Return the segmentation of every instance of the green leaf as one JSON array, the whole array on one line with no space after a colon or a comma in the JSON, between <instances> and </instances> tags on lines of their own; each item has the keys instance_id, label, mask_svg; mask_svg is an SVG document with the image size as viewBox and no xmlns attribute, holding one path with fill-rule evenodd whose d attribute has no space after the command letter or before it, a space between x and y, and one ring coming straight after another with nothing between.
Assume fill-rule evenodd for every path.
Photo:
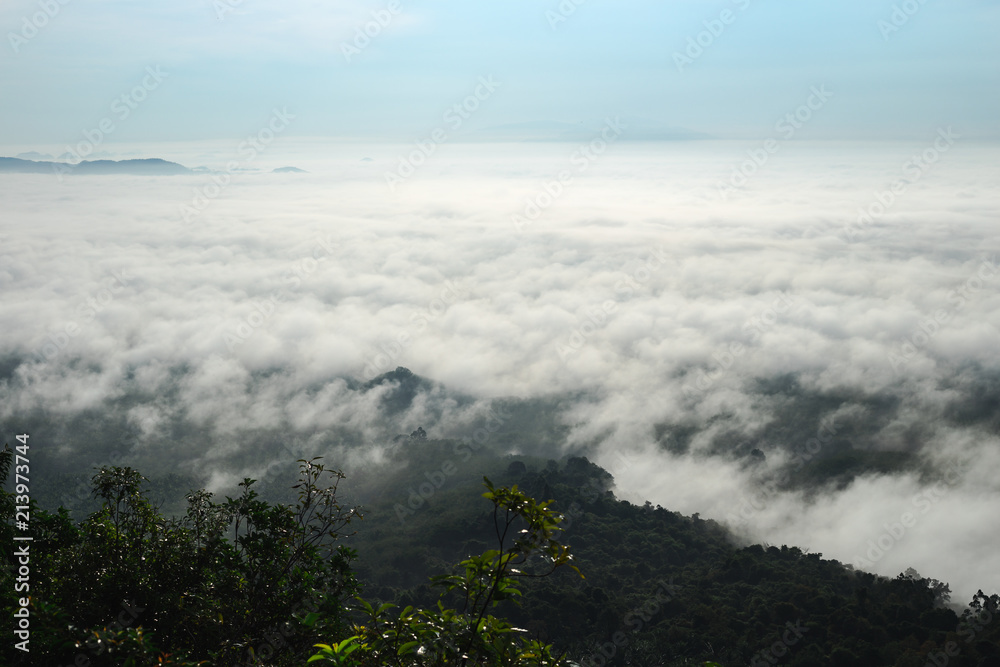
<instances>
[{"instance_id":1,"label":"green leaf","mask_svg":"<svg viewBox=\"0 0 1000 667\"><path fill-rule=\"evenodd\" d=\"M397 654L401 656L415 651L416 648L420 646L421 642L419 641L412 641L404 644L400 646Z\"/></svg>"},{"instance_id":2,"label":"green leaf","mask_svg":"<svg viewBox=\"0 0 1000 667\"><path fill-rule=\"evenodd\" d=\"M359 636L352 636L340 642L334 650L339 653L348 645L357 640Z\"/></svg>"}]
</instances>

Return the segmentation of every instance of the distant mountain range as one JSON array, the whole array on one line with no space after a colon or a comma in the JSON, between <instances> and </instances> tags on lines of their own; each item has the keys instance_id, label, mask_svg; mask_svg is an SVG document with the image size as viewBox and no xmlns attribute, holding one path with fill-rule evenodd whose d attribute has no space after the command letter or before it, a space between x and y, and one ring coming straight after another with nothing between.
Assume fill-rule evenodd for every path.
<instances>
[{"instance_id":1,"label":"distant mountain range","mask_svg":"<svg viewBox=\"0 0 1000 667\"><path fill-rule=\"evenodd\" d=\"M604 126L597 122L586 122L571 123L559 121L534 121L528 122L504 124L470 131L461 137L466 141L511 142L568 142L588 141L599 135ZM620 125L623 130L620 140L629 141L678 141L712 139L711 135L680 127L667 126L656 121L644 118L622 116L611 120Z\"/></svg>"},{"instance_id":2,"label":"distant mountain range","mask_svg":"<svg viewBox=\"0 0 1000 667\"><path fill-rule=\"evenodd\" d=\"M62 162L26 160L21 158L0 157L0 173L33 173L62 174L72 173L81 174L123 174L146 175L172 175L194 173L191 169L176 163L157 158L145 159L133 159L117 161L111 160L102 160L84 161L74 164Z\"/></svg>"},{"instance_id":3,"label":"distant mountain range","mask_svg":"<svg viewBox=\"0 0 1000 667\"><path fill-rule=\"evenodd\" d=\"M150 175L172 175L206 173L215 173L216 170L204 167L189 168L177 163L157 158L141 159L111 160L105 159L84 161L76 163L38 159L23 159L23 157L0 157L0 173L40 173L60 175L71 174L99 175L110 174ZM271 173L309 173L293 166L275 168ZM31 153L20 156L32 155L39 157L52 157L38 153Z\"/></svg>"}]
</instances>

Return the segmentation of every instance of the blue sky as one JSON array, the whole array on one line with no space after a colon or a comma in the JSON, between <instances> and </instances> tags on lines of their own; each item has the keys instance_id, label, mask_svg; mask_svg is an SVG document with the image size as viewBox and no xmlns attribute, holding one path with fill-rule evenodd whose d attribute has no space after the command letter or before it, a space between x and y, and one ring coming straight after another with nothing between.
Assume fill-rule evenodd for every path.
<instances>
[{"instance_id":1,"label":"blue sky","mask_svg":"<svg viewBox=\"0 0 1000 667\"><path fill-rule=\"evenodd\" d=\"M497 126L526 123L543 134L555 123L596 128L608 115L634 119L640 129L629 138L684 131L720 138L762 138L773 134L776 121L805 104L813 86L824 86L834 94L797 134L797 139L901 139L929 137L937 127L952 125L967 138L1000 139L1000 3L996 0L857 0L781 2L758 0L583 0L428 0L398 0L392 14L389 0L142 0L5 0L0 10L0 145L69 142L107 117L115 122L114 142L226 139L259 128L277 107L296 115L290 135L410 141L442 126L445 112L475 92L479 78L492 76L501 86L479 103L455 136L483 137ZM123 120L110 110L115 101L142 84L149 66L167 74ZM372 11L391 17L364 48L345 54L358 29L373 20Z\"/></svg>"}]
</instances>

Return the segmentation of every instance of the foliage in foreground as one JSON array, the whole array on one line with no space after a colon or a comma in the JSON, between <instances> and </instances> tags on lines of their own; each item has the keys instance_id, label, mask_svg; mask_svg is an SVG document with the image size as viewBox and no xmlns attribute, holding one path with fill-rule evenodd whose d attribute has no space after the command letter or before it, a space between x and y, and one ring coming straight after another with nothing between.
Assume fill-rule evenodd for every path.
<instances>
[{"instance_id":1,"label":"foliage in foreground","mask_svg":"<svg viewBox=\"0 0 1000 667\"><path fill-rule=\"evenodd\" d=\"M31 507L32 546L30 594L31 634L30 655L14 650L8 641L0 648L2 664L69 665L185 665L206 663L218 667L242 665L262 658L275 666L302 664L321 635L345 628L344 603L359 591L350 565L355 554L336 542L358 513L337 501L337 484L344 476L315 461L302 461L297 485L298 501L295 505L271 505L258 499L251 478L240 483L241 495L218 504L206 490L189 493L187 513L177 520L164 517L149 502L144 486L145 478L130 468L102 468L93 478L94 494L103 500L101 509L76 525L63 509L54 514ZM8 556L1 583L3 613L11 613L15 603ZM323 617L306 634L298 620L315 611ZM13 453L8 448L0 454L0 474L8 472ZM7 545L12 528L6 520L1 525ZM11 494L1 490L5 511L12 501Z\"/></svg>"},{"instance_id":2,"label":"foliage in foreground","mask_svg":"<svg viewBox=\"0 0 1000 667\"><path fill-rule=\"evenodd\" d=\"M454 574L433 576L432 583L443 590L435 608L418 609L408 605L397 614L395 605L386 603L377 607L360 600L366 619L354 626L352 636L332 645L318 644L319 651L308 661L352 667L437 667L475 665L545 667L568 664L565 654L556 655L552 646L526 637L526 631L488 613L504 600L516 601L521 595L520 580L545 577L564 565L578 571L567 548L555 540L563 517L549 508L551 501L539 502L514 487L497 489L486 477L487 492L483 495L493 503L493 518L497 547L462 561ZM445 608L445 597L450 593L460 601L459 609Z\"/></svg>"}]
</instances>

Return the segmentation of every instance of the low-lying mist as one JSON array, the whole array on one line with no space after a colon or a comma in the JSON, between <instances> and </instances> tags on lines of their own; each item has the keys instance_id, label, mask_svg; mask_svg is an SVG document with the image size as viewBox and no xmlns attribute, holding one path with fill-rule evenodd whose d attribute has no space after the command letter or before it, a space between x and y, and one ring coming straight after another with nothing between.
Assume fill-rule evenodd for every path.
<instances>
[{"instance_id":1,"label":"low-lying mist","mask_svg":"<svg viewBox=\"0 0 1000 667\"><path fill-rule=\"evenodd\" d=\"M764 165L745 167L751 145L703 142L613 145L583 161L574 145L447 145L399 183L386 184L408 148L318 145L318 154L265 155L273 168L291 162L309 173L248 172L220 185L210 173L165 177L5 175L0 182L5 209L0 224L0 435L30 432L38 476L86 476L93 465L130 464L151 476L177 474L226 493L245 476L267 479L303 457L322 456L362 486L419 427L431 438L537 456L585 455L614 472L619 496L723 521L744 539L793 544L892 577L908 567L951 584L957 602L1000 585L1000 538L995 517L1000 495L1000 305L996 226L1000 206L1000 163L995 146L958 143L916 172L903 164L935 144L928 142L856 146L788 143ZM72 486L50 496L54 502L76 498ZM729 187L734 169L746 172L740 188Z\"/></svg>"}]
</instances>

